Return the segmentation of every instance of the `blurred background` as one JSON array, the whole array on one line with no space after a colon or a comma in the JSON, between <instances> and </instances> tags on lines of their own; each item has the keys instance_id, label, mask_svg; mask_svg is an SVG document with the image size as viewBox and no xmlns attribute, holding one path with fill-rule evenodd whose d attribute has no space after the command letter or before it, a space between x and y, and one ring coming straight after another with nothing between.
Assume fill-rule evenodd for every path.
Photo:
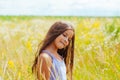
<instances>
[{"instance_id":1,"label":"blurred background","mask_svg":"<svg viewBox=\"0 0 120 80\"><path fill-rule=\"evenodd\" d=\"M74 80L119 80L120 78L120 16L120 5L119 7L120 1L118 0L90 0L92 1L86 0L80 0L82 1L76 0L32 0L0 0L0 80L35 80L31 70L31 66L32 66L35 55L35 53L41 40L43 40L45 35L49 28L54 22L62 20L65 21L69 22L74 25L76 37L75 40L75 56L74 61L73 76Z\"/></svg>"},{"instance_id":2,"label":"blurred background","mask_svg":"<svg viewBox=\"0 0 120 80\"><path fill-rule=\"evenodd\" d=\"M0 0L0 15L33 15L37 16L35 15L44 16L120 16L120 8L119 3L120 5L120 0L91 0L92 1L86 0Z\"/></svg>"}]
</instances>

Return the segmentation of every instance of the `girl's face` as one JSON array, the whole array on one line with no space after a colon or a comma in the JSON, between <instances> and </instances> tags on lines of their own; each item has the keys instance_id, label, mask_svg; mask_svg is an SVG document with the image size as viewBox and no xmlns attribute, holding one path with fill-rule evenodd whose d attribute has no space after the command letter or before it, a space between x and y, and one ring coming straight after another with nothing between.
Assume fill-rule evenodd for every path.
<instances>
[{"instance_id":1,"label":"girl's face","mask_svg":"<svg viewBox=\"0 0 120 80\"><path fill-rule=\"evenodd\" d=\"M67 45L68 47L68 45L74 34L75 33L71 30L66 30L66 31L57 37L54 41L55 42L53 42L55 46L59 49L65 48Z\"/></svg>"}]
</instances>

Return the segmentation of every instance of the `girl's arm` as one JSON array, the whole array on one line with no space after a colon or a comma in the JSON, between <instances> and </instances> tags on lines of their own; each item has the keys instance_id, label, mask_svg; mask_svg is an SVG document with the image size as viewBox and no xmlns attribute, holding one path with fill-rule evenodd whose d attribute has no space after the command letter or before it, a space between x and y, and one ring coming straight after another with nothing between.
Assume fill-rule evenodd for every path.
<instances>
[{"instance_id":1,"label":"girl's arm","mask_svg":"<svg viewBox=\"0 0 120 80\"><path fill-rule=\"evenodd\" d=\"M40 60L39 64L40 62L39 66L39 70L38 75L41 75L42 74L43 79L46 80L50 80L50 69L52 65L52 61L51 57L47 54L46 53L42 53L41 55L40 53L39 62ZM40 79L40 78L39 77L39 79Z\"/></svg>"}]
</instances>

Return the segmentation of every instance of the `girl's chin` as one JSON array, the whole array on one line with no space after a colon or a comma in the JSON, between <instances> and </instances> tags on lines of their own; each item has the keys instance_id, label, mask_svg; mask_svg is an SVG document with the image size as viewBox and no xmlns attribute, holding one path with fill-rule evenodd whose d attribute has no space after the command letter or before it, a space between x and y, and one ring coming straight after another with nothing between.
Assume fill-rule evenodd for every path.
<instances>
[{"instance_id":1,"label":"girl's chin","mask_svg":"<svg viewBox=\"0 0 120 80\"><path fill-rule=\"evenodd\" d=\"M61 46L58 47L58 49L63 49L65 47L61 45Z\"/></svg>"},{"instance_id":2,"label":"girl's chin","mask_svg":"<svg viewBox=\"0 0 120 80\"><path fill-rule=\"evenodd\" d=\"M57 48L59 49L63 49L63 47L61 48Z\"/></svg>"}]
</instances>

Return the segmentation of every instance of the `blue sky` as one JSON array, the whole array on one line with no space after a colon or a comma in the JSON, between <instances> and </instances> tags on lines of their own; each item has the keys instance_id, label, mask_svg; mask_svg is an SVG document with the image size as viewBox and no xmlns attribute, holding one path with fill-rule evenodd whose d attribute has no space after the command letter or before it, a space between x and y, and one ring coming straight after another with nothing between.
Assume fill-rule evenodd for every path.
<instances>
[{"instance_id":1,"label":"blue sky","mask_svg":"<svg viewBox=\"0 0 120 80\"><path fill-rule=\"evenodd\" d=\"M32 15L49 16L120 16L120 0L0 0L0 15Z\"/></svg>"}]
</instances>

